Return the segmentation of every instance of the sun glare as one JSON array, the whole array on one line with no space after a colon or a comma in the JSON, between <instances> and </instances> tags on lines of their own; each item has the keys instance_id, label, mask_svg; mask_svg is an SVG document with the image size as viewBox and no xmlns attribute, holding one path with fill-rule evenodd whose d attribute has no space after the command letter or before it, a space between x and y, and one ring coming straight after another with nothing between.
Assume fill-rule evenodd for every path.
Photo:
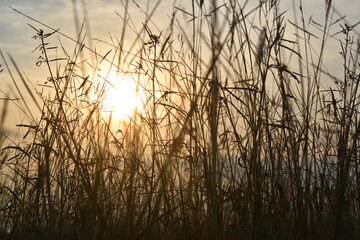
<instances>
[{"instance_id":1,"label":"sun glare","mask_svg":"<svg viewBox=\"0 0 360 240\"><path fill-rule=\"evenodd\" d=\"M126 120L133 115L134 111L142 112L144 103L145 96L145 92L141 85L137 83L140 80L138 74L121 74L111 73L109 78L106 80L109 82L107 90L105 94L105 98L102 103L104 103L102 107L104 110L103 112L108 115L112 112L112 117L121 120Z\"/></svg>"}]
</instances>

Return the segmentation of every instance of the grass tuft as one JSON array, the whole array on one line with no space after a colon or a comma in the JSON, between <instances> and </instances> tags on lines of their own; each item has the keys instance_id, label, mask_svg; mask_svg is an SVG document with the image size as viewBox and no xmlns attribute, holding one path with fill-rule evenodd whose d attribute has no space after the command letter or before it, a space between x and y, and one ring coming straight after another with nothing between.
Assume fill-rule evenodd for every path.
<instances>
[{"instance_id":1,"label":"grass tuft","mask_svg":"<svg viewBox=\"0 0 360 240\"><path fill-rule=\"evenodd\" d=\"M90 27L88 20L80 24L75 0L73 6L77 36L73 38L13 8L41 28L29 24L35 33L36 49L40 56L36 63L49 77L40 87L33 87L10 55L6 57L0 52L4 64L0 65L0 74L9 74L19 97L4 96L0 120L0 238L9 239L334 239L360 239L360 181L359 167L360 103L359 35L345 18L336 19L333 1L326 1L324 21L319 23L305 17L301 0L293 18L280 8L280 1L261 1L251 9L239 1L231 1L221 4L215 1L193 1L186 7L174 6L167 28L159 29L154 19L160 0L146 12L139 3L125 1L122 6L120 39L111 38L111 42L86 38ZM119 121L113 108L106 105L109 91L119 84L111 79L113 75L134 82L136 94L141 95L142 106ZM27 119L17 127L27 131L22 140L5 144L6 134L2 129L9 110L9 101L16 103ZM326 43L334 38L339 41L340 57L343 62L342 77L333 74L325 64ZM53 43L57 35L75 43L74 50L66 49L60 41L57 48ZM129 12L132 5L144 14L145 20L138 24ZM93 47L95 42L109 49L103 53ZM87 16L86 6L82 0L83 11ZM342 30L334 34L338 25Z\"/></svg>"}]
</instances>

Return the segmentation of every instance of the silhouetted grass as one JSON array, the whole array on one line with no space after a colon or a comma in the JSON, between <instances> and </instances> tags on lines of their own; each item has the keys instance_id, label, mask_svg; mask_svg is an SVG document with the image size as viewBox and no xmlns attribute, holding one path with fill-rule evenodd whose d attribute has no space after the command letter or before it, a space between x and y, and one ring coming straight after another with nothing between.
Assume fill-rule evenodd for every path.
<instances>
[{"instance_id":1,"label":"silhouetted grass","mask_svg":"<svg viewBox=\"0 0 360 240\"><path fill-rule=\"evenodd\" d=\"M130 2L125 0L123 13L118 15L122 22L121 36L110 43L96 41L113 50L102 54L91 47L92 42L85 37L86 22L80 27L76 22L78 38L72 38L27 16L42 27L33 27L40 55L37 64L47 70L49 95L31 87L11 56L1 56L17 90L19 99L6 99L18 102L28 121L17 126L28 130L23 141L2 147L1 155L0 218L1 238L12 239L283 239L356 239L360 237L359 139L359 35L353 32L354 27L343 18L334 24L336 17L331 1L326 1L323 24L306 20L300 6L294 19L287 19L287 13L280 10L278 1L263 2L252 9L246 7L247 2L231 1L220 5L215 1L192 1L187 10L175 6L167 29L158 29L152 17L158 4L146 14L147 19L140 25L135 25L128 11ZM129 75L139 88L145 88L143 109L136 112L120 123L103 103L109 87L115 87L108 77L113 73ZM325 43L330 38L338 38L343 62L343 75L341 79L332 75L324 64ZM52 47L55 34L70 39L77 45L73 50ZM8 110L4 104L0 117L0 128ZM129 47L125 42L129 33L136 36ZM333 34L332 28L341 25L343 31ZM320 33L310 33L315 27ZM315 48L314 38L320 43ZM12 66L17 74L12 74Z\"/></svg>"}]
</instances>

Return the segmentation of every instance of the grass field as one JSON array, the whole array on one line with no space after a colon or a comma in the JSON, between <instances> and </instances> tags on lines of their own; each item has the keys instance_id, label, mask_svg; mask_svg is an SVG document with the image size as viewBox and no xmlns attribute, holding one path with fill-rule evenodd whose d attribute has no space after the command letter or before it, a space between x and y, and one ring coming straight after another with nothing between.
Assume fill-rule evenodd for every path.
<instances>
[{"instance_id":1,"label":"grass field","mask_svg":"<svg viewBox=\"0 0 360 240\"><path fill-rule=\"evenodd\" d=\"M164 29L158 29L151 10L142 12L145 17L141 24L129 14L130 1L124 0L118 24L122 28L118 37L109 42L89 39L87 22L77 24L78 37L70 37L27 16L34 31L36 51L41 55L36 64L49 76L43 87L33 87L11 56L1 52L3 74L8 74L14 81L17 99L7 100L16 103L27 118L17 127L26 131L21 141L9 143L9 139L1 132L0 173L0 239L360 239L360 94L359 33L354 30L356 26L337 14L331 1L325 1L322 22L308 19L302 9L302 1L296 1L294 15L281 9L278 1L264 1L253 7L246 6L247 1L230 0L223 4L212 1L189 1L188 8L175 7L169 15L169 25ZM339 76L334 75L325 58L327 41L336 39L339 48L333 50L342 62ZM59 43L58 36L76 43L75 49L68 49ZM0 127L11 112L4 103L0 118ZM110 93L114 89L127 87L119 84L118 79L128 82L128 91ZM100 52L91 46L95 41L111 50ZM131 91L137 100L113 97Z\"/></svg>"}]
</instances>

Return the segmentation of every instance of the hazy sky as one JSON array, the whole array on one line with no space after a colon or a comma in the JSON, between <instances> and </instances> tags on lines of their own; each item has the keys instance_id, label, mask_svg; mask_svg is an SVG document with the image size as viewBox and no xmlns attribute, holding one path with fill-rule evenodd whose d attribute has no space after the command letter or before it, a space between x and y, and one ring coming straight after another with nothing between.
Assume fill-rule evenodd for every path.
<instances>
[{"instance_id":1,"label":"hazy sky","mask_svg":"<svg viewBox=\"0 0 360 240\"><path fill-rule=\"evenodd\" d=\"M35 48L37 42L31 38L35 33L26 23L39 26L15 12L7 6L11 6L57 29L58 27L64 33L72 37L75 37L75 32L72 2L71 0L0 0L0 49L4 52L10 52L23 69L28 69L35 66L34 60L38 54L30 52ZM116 12L123 14L123 8L121 2L126 2L123 0L83 0L86 2L92 33L92 37L108 41L109 32L114 35L120 35L121 25L121 20L116 14ZM347 19L351 22L355 22L360 20L360 0L337 0L334 4L341 14L347 15ZM314 20L321 22L323 19L324 5L324 1L318 0L303 0L304 11L308 16L312 16ZM154 20L159 27L166 27L170 16L172 12L173 1L167 0L162 2L154 16ZM141 21L144 17L132 1L129 1L132 16L135 21ZM292 0L281 1L282 9L292 11ZM185 1L174 1L176 6L186 5L186 2L191 2L191 0ZM137 0L136 2L145 9L147 0ZM82 20L81 1L78 0L79 14ZM258 4L258 0L249 0L250 4ZM156 0L151 0L150 3L154 4Z\"/></svg>"},{"instance_id":2,"label":"hazy sky","mask_svg":"<svg viewBox=\"0 0 360 240\"><path fill-rule=\"evenodd\" d=\"M39 28L39 25L11 10L8 6L15 8L22 12L51 26L72 37L76 36L74 24L73 9L73 4L71 0L0 0L0 49L4 54L10 53L23 71L27 73L31 81L38 82L45 81L41 75L41 71L36 67L35 62L40 53L32 53L32 51L39 43L31 37L36 33L26 24L29 23ZM124 0L84 0L86 3L93 38L101 39L105 41L109 41L109 33L115 36L120 34L122 21L116 14L116 12L123 14L123 4ZM163 0L152 20L162 30L168 26L169 18L172 13L173 5L181 7L191 3L191 0L179 1ZM349 22L354 23L360 20L360 0L339 0L335 2L335 6L341 15L346 15ZM307 18L311 16L316 21L322 23L324 18L324 1L318 0L303 0L303 8ZM136 24L140 24L145 17L132 1L129 1L130 14ZM11 80L4 70L0 75L0 90L7 92L11 85ZM282 10L288 10L288 14L291 14L292 10L293 1L289 0L280 1ZM148 0L138 0L136 1L142 8L146 9ZM78 1L78 8L81 20L82 18L81 1ZM330 48L339 48L339 44L335 42L330 44ZM337 57L330 54L328 56L330 64L337 65L330 59ZM254 4L258 4L259 0L250 0L249 5ZM72 43L63 39L65 44L69 44L70 48ZM150 4L155 4L156 0L149 0ZM100 48L101 44L97 45L94 43L95 47ZM205 0L205 4L209 4L207 0ZM0 101L0 109L3 104ZM334 28L340 29L339 25ZM360 32L359 26L356 31ZM294 3L298 5L299 0ZM4 96L0 92L0 97ZM3 64L2 58L0 64Z\"/></svg>"}]
</instances>

